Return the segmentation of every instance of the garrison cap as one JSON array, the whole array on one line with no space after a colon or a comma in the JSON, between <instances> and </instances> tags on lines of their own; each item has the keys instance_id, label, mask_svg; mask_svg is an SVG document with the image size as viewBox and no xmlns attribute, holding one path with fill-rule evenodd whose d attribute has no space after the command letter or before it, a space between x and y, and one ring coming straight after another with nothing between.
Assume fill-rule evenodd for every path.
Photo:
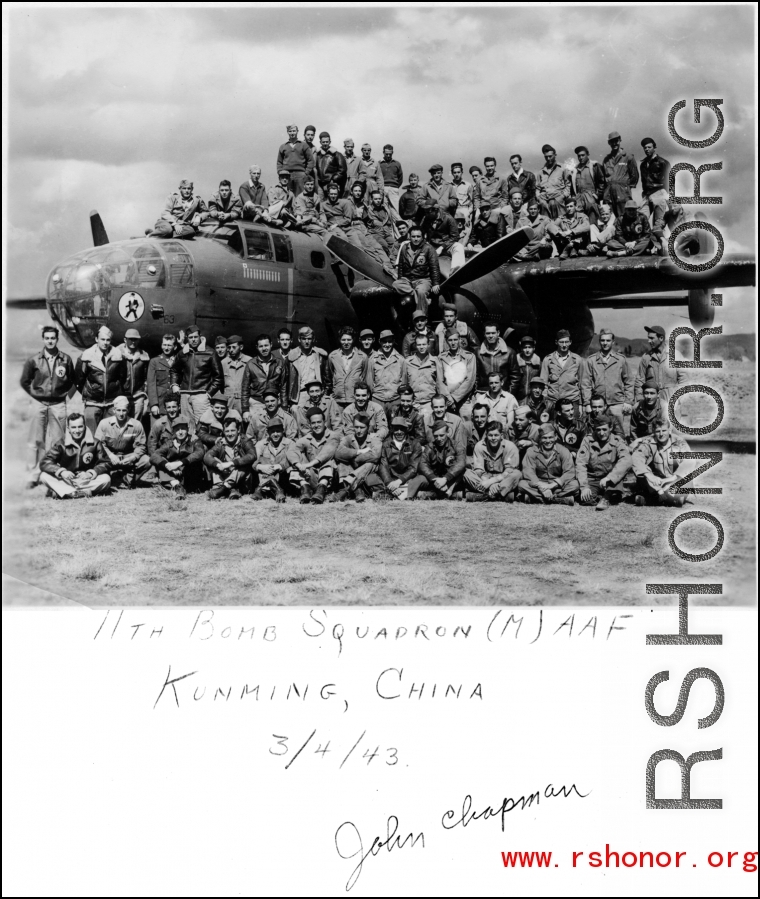
<instances>
[{"instance_id":1,"label":"garrison cap","mask_svg":"<svg viewBox=\"0 0 760 899\"><path fill-rule=\"evenodd\" d=\"M555 148L551 145L547 143L543 145L541 149L541 153L544 154L548 152L556 152Z\"/></svg>"},{"instance_id":2,"label":"garrison cap","mask_svg":"<svg viewBox=\"0 0 760 899\"><path fill-rule=\"evenodd\" d=\"M587 147L582 145L578 145L574 150L574 152L576 155L582 152L589 153L589 151Z\"/></svg>"},{"instance_id":3,"label":"garrison cap","mask_svg":"<svg viewBox=\"0 0 760 899\"><path fill-rule=\"evenodd\" d=\"M284 425L282 421L279 417L276 416L269 420L266 426L266 431L280 430L284 430Z\"/></svg>"},{"instance_id":4,"label":"garrison cap","mask_svg":"<svg viewBox=\"0 0 760 899\"><path fill-rule=\"evenodd\" d=\"M242 425L242 419L241 415L237 411L233 409L228 412L225 416L223 420L223 424L226 424L230 421L234 421L241 425Z\"/></svg>"},{"instance_id":5,"label":"garrison cap","mask_svg":"<svg viewBox=\"0 0 760 899\"><path fill-rule=\"evenodd\" d=\"M189 420L185 417L181 415L175 419L171 423L171 428L173 431L182 428L189 430L190 427Z\"/></svg>"},{"instance_id":6,"label":"garrison cap","mask_svg":"<svg viewBox=\"0 0 760 899\"><path fill-rule=\"evenodd\" d=\"M307 418L310 420L317 416L317 415L321 416L325 419L325 414L323 410L318 407L312 407L305 413Z\"/></svg>"},{"instance_id":7,"label":"garrison cap","mask_svg":"<svg viewBox=\"0 0 760 899\"><path fill-rule=\"evenodd\" d=\"M653 333L657 334L662 337L665 337L665 331L662 326L645 326L645 330L649 333Z\"/></svg>"},{"instance_id":8,"label":"garrison cap","mask_svg":"<svg viewBox=\"0 0 760 899\"><path fill-rule=\"evenodd\" d=\"M362 146L361 148L362 150L366 149L370 149L371 151L371 146L370 144L365 142Z\"/></svg>"},{"instance_id":9,"label":"garrison cap","mask_svg":"<svg viewBox=\"0 0 760 899\"><path fill-rule=\"evenodd\" d=\"M546 381L539 377L534 377L530 379L530 386L535 384L542 387L547 387Z\"/></svg>"},{"instance_id":10,"label":"garrison cap","mask_svg":"<svg viewBox=\"0 0 760 899\"><path fill-rule=\"evenodd\" d=\"M390 330L387 329L380 332L378 340L382 341L386 339L394 340L394 333Z\"/></svg>"},{"instance_id":11,"label":"garrison cap","mask_svg":"<svg viewBox=\"0 0 760 899\"><path fill-rule=\"evenodd\" d=\"M511 188L509 192L509 196L511 197L516 194L524 195L524 193L523 189L517 186Z\"/></svg>"},{"instance_id":12,"label":"garrison cap","mask_svg":"<svg viewBox=\"0 0 760 899\"><path fill-rule=\"evenodd\" d=\"M216 404L223 404L225 407L229 405L229 399L223 394L219 393L209 399L212 406Z\"/></svg>"},{"instance_id":13,"label":"garrison cap","mask_svg":"<svg viewBox=\"0 0 760 899\"><path fill-rule=\"evenodd\" d=\"M567 338L567 339L571 338L570 332L566 329L562 329L557 332L556 336L556 340L564 339Z\"/></svg>"},{"instance_id":14,"label":"garrison cap","mask_svg":"<svg viewBox=\"0 0 760 899\"><path fill-rule=\"evenodd\" d=\"M227 340L228 344L237 343L243 344L243 340L242 336L236 334L231 336Z\"/></svg>"},{"instance_id":15,"label":"garrison cap","mask_svg":"<svg viewBox=\"0 0 760 899\"><path fill-rule=\"evenodd\" d=\"M140 334L138 330L133 328L131 328L126 331L124 335L125 339L140 339Z\"/></svg>"},{"instance_id":16,"label":"garrison cap","mask_svg":"<svg viewBox=\"0 0 760 899\"><path fill-rule=\"evenodd\" d=\"M228 342L227 338L224 338L226 337L220 335L215 338L215 346L225 345L226 346Z\"/></svg>"},{"instance_id":17,"label":"garrison cap","mask_svg":"<svg viewBox=\"0 0 760 899\"><path fill-rule=\"evenodd\" d=\"M186 335L188 336L194 333L200 333L200 328L196 325L192 325L186 329Z\"/></svg>"},{"instance_id":18,"label":"garrison cap","mask_svg":"<svg viewBox=\"0 0 760 899\"><path fill-rule=\"evenodd\" d=\"M645 137L641 142L641 146L644 147L649 143L653 144L653 145L656 149L656 143L654 139L650 137Z\"/></svg>"},{"instance_id":19,"label":"garrison cap","mask_svg":"<svg viewBox=\"0 0 760 899\"><path fill-rule=\"evenodd\" d=\"M193 188L193 183L192 181L187 179L182 179L179 185L179 189L186 188Z\"/></svg>"},{"instance_id":20,"label":"garrison cap","mask_svg":"<svg viewBox=\"0 0 760 899\"><path fill-rule=\"evenodd\" d=\"M115 409L117 407L122 408L129 408L129 399L125 396L119 396L114 399L112 404Z\"/></svg>"},{"instance_id":21,"label":"garrison cap","mask_svg":"<svg viewBox=\"0 0 760 899\"><path fill-rule=\"evenodd\" d=\"M612 140L621 139L621 135L616 131L611 131L608 135L608 142Z\"/></svg>"},{"instance_id":22,"label":"garrison cap","mask_svg":"<svg viewBox=\"0 0 760 899\"><path fill-rule=\"evenodd\" d=\"M279 398L280 394L279 390L273 387L268 387L263 390L262 395L263 397L270 396L274 396Z\"/></svg>"},{"instance_id":23,"label":"garrison cap","mask_svg":"<svg viewBox=\"0 0 760 899\"><path fill-rule=\"evenodd\" d=\"M433 425L431 429L434 434L439 432L444 431L448 432L448 423L442 420L437 420Z\"/></svg>"},{"instance_id":24,"label":"garrison cap","mask_svg":"<svg viewBox=\"0 0 760 899\"><path fill-rule=\"evenodd\" d=\"M651 378L645 381L643 385L643 389L653 389L659 392L659 385L655 380Z\"/></svg>"},{"instance_id":25,"label":"garrison cap","mask_svg":"<svg viewBox=\"0 0 760 899\"><path fill-rule=\"evenodd\" d=\"M637 202L635 200L631 199L626 201L624 209L631 209L638 210L639 207Z\"/></svg>"},{"instance_id":26,"label":"garrison cap","mask_svg":"<svg viewBox=\"0 0 760 899\"><path fill-rule=\"evenodd\" d=\"M433 164L429 169L429 173L433 174L434 173L439 171L443 171L443 166L439 164Z\"/></svg>"},{"instance_id":27,"label":"garrison cap","mask_svg":"<svg viewBox=\"0 0 760 899\"><path fill-rule=\"evenodd\" d=\"M412 320L414 321L420 319L427 319L426 313L420 310L416 310L412 315Z\"/></svg>"},{"instance_id":28,"label":"garrison cap","mask_svg":"<svg viewBox=\"0 0 760 899\"><path fill-rule=\"evenodd\" d=\"M535 346L536 342L535 338L529 335L525 335L519 340L520 346L529 345L529 344Z\"/></svg>"},{"instance_id":29,"label":"garrison cap","mask_svg":"<svg viewBox=\"0 0 760 899\"><path fill-rule=\"evenodd\" d=\"M410 427L409 421L405 418L397 416L392 419L391 427L395 429L396 428L401 428L408 431Z\"/></svg>"},{"instance_id":30,"label":"garrison cap","mask_svg":"<svg viewBox=\"0 0 760 899\"><path fill-rule=\"evenodd\" d=\"M298 336L313 336L313 329L307 325L305 325L298 329Z\"/></svg>"},{"instance_id":31,"label":"garrison cap","mask_svg":"<svg viewBox=\"0 0 760 899\"><path fill-rule=\"evenodd\" d=\"M482 200L480 204L480 209L491 209L491 205L490 201L486 200Z\"/></svg>"},{"instance_id":32,"label":"garrison cap","mask_svg":"<svg viewBox=\"0 0 760 899\"><path fill-rule=\"evenodd\" d=\"M278 170L278 176L283 177L281 176L286 176L290 177L290 173L291 174L289 170L283 168Z\"/></svg>"},{"instance_id":33,"label":"garrison cap","mask_svg":"<svg viewBox=\"0 0 760 899\"><path fill-rule=\"evenodd\" d=\"M592 425L593 427L597 427L599 424L603 425L612 426L612 419L608 414L602 413L593 420Z\"/></svg>"},{"instance_id":34,"label":"garrison cap","mask_svg":"<svg viewBox=\"0 0 760 899\"><path fill-rule=\"evenodd\" d=\"M556 432L553 425L549 423L545 423L539 426L539 431L541 436L552 436L556 437Z\"/></svg>"},{"instance_id":35,"label":"garrison cap","mask_svg":"<svg viewBox=\"0 0 760 899\"><path fill-rule=\"evenodd\" d=\"M316 386L322 389L323 385L321 381L315 379L310 381L305 384L303 389L307 390L314 386Z\"/></svg>"},{"instance_id":36,"label":"garrison cap","mask_svg":"<svg viewBox=\"0 0 760 899\"><path fill-rule=\"evenodd\" d=\"M361 330L359 334L360 338L371 337L374 339L374 333L371 329L367 328Z\"/></svg>"}]
</instances>

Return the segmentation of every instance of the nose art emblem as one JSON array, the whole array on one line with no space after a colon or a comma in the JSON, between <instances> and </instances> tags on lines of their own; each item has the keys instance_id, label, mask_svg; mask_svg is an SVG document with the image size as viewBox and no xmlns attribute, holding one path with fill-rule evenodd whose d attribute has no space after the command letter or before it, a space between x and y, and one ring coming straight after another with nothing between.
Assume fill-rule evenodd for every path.
<instances>
[{"instance_id":1,"label":"nose art emblem","mask_svg":"<svg viewBox=\"0 0 760 899\"><path fill-rule=\"evenodd\" d=\"M134 322L138 320L142 317L145 307L144 300L140 294L131 291L122 295L118 303L118 309L121 316L125 321Z\"/></svg>"}]
</instances>

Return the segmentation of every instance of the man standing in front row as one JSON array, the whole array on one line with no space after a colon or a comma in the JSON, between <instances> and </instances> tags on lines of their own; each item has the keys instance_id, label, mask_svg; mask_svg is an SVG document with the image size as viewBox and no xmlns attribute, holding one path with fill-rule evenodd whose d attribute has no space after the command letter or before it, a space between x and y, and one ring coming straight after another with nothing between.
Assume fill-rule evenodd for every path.
<instances>
[{"instance_id":1,"label":"man standing in front row","mask_svg":"<svg viewBox=\"0 0 760 899\"><path fill-rule=\"evenodd\" d=\"M609 413L617 419L625 434L624 417L632 412L634 393L634 385L626 357L613 350L615 335L609 328L602 328L599 333L600 351L589 356L585 361L581 377L581 385L586 414L591 413L591 397L596 394L603 397L609 409Z\"/></svg>"},{"instance_id":2,"label":"man standing in front row","mask_svg":"<svg viewBox=\"0 0 760 899\"><path fill-rule=\"evenodd\" d=\"M40 482L48 488L48 495L61 499L90 497L108 492L110 488L109 463L101 445L97 443L86 425L84 416L76 411L68 416L65 436L51 447L40 462Z\"/></svg>"},{"instance_id":3,"label":"man standing in front row","mask_svg":"<svg viewBox=\"0 0 760 899\"><path fill-rule=\"evenodd\" d=\"M59 331L55 326L49 325L42 328L43 349L24 363L20 382L22 387L31 398L31 424L29 436L29 455L27 467L29 473L29 487L37 484L37 471L40 460L48 449L63 439L66 431L67 399L75 390L75 372L72 358L58 349Z\"/></svg>"},{"instance_id":4,"label":"man standing in front row","mask_svg":"<svg viewBox=\"0 0 760 899\"><path fill-rule=\"evenodd\" d=\"M98 331L95 344L83 352L77 361L75 368L76 385L82 396L86 426L93 434L103 417L110 413L114 399L125 392L126 370L123 358L118 349L112 347L112 331L103 325Z\"/></svg>"}]
</instances>

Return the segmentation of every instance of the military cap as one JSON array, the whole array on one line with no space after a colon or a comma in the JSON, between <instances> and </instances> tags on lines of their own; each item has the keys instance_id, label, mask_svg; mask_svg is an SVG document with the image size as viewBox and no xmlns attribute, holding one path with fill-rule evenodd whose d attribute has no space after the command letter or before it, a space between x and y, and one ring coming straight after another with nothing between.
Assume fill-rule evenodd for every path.
<instances>
[{"instance_id":1,"label":"military cap","mask_svg":"<svg viewBox=\"0 0 760 899\"><path fill-rule=\"evenodd\" d=\"M643 389L653 389L657 391L660 389L658 384L655 380L650 378L650 379L646 380L643 385Z\"/></svg>"},{"instance_id":2,"label":"military cap","mask_svg":"<svg viewBox=\"0 0 760 899\"><path fill-rule=\"evenodd\" d=\"M361 149L371 149L371 145L370 144L365 142L362 146Z\"/></svg>"},{"instance_id":3,"label":"military cap","mask_svg":"<svg viewBox=\"0 0 760 899\"><path fill-rule=\"evenodd\" d=\"M439 306L444 311L452 311L456 312L457 308L455 304L449 303L444 303Z\"/></svg>"},{"instance_id":4,"label":"military cap","mask_svg":"<svg viewBox=\"0 0 760 899\"><path fill-rule=\"evenodd\" d=\"M405 430L409 430L410 424L408 420L399 416L397 416L392 419L391 427L394 429L397 428L401 428Z\"/></svg>"},{"instance_id":5,"label":"military cap","mask_svg":"<svg viewBox=\"0 0 760 899\"><path fill-rule=\"evenodd\" d=\"M443 171L443 166L439 164L433 164L429 169L429 173L433 174L434 173L438 171Z\"/></svg>"},{"instance_id":6,"label":"military cap","mask_svg":"<svg viewBox=\"0 0 760 899\"><path fill-rule=\"evenodd\" d=\"M226 346L228 342L226 337L220 335L215 338L215 346L225 345Z\"/></svg>"},{"instance_id":7,"label":"military cap","mask_svg":"<svg viewBox=\"0 0 760 899\"><path fill-rule=\"evenodd\" d=\"M324 418L325 414L323 410L318 407L312 407L306 411L306 417L310 420L316 416L319 415Z\"/></svg>"},{"instance_id":8,"label":"military cap","mask_svg":"<svg viewBox=\"0 0 760 899\"><path fill-rule=\"evenodd\" d=\"M305 129L304 128L304 133L308 131L311 131L316 132L316 126L312 125L307 125Z\"/></svg>"},{"instance_id":9,"label":"military cap","mask_svg":"<svg viewBox=\"0 0 760 899\"><path fill-rule=\"evenodd\" d=\"M612 419L608 414L602 413L593 420L592 425L593 427L597 427L599 425L603 425L612 426Z\"/></svg>"},{"instance_id":10,"label":"military cap","mask_svg":"<svg viewBox=\"0 0 760 899\"><path fill-rule=\"evenodd\" d=\"M223 420L223 424L226 424L230 421L234 421L241 425L242 425L242 419L241 415L237 411L233 409L228 412L225 416Z\"/></svg>"},{"instance_id":11,"label":"military cap","mask_svg":"<svg viewBox=\"0 0 760 899\"><path fill-rule=\"evenodd\" d=\"M608 135L608 142L613 140L620 139L621 135L616 131L611 131Z\"/></svg>"},{"instance_id":12,"label":"military cap","mask_svg":"<svg viewBox=\"0 0 760 899\"><path fill-rule=\"evenodd\" d=\"M427 319L427 314L420 310L416 310L412 315L412 320L414 321L420 319Z\"/></svg>"},{"instance_id":13,"label":"military cap","mask_svg":"<svg viewBox=\"0 0 760 899\"><path fill-rule=\"evenodd\" d=\"M567 338L571 338L570 332L566 329L562 329L557 332L556 336L556 340L564 339Z\"/></svg>"},{"instance_id":14,"label":"military cap","mask_svg":"<svg viewBox=\"0 0 760 899\"><path fill-rule=\"evenodd\" d=\"M298 336L313 336L313 329L306 325L305 325L298 329Z\"/></svg>"},{"instance_id":15,"label":"military cap","mask_svg":"<svg viewBox=\"0 0 760 899\"><path fill-rule=\"evenodd\" d=\"M140 334L138 330L133 328L131 328L126 331L124 335L125 339L140 339Z\"/></svg>"},{"instance_id":16,"label":"military cap","mask_svg":"<svg viewBox=\"0 0 760 899\"><path fill-rule=\"evenodd\" d=\"M325 137L330 138L330 136L329 132L325 131L324 131L319 134L319 138L320 140Z\"/></svg>"},{"instance_id":17,"label":"military cap","mask_svg":"<svg viewBox=\"0 0 760 899\"><path fill-rule=\"evenodd\" d=\"M189 421L185 416L179 415L171 424L171 428L173 431L181 428L190 429Z\"/></svg>"},{"instance_id":18,"label":"military cap","mask_svg":"<svg viewBox=\"0 0 760 899\"><path fill-rule=\"evenodd\" d=\"M632 199L626 201L624 208L625 210L631 209L638 210L639 207L636 201Z\"/></svg>"},{"instance_id":19,"label":"military cap","mask_svg":"<svg viewBox=\"0 0 760 899\"><path fill-rule=\"evenodd\" d=\"M641 142L641 146L644 147L649 143L653 144L653 145L656 149L656 143L654 139L650 137L645 137Z\"/></svg>"},{"instance_id":20,"label":"military cap","mask_svg":"<svg viewBox=\"0 0 760 899\"><path fill-rule=\"evenodd\" d=\"M182 179L179 185L179 189L186 188L193 188L193 183L192 181L187 179Z\"/></svg>"},{"instance_id":21,"label":"military cap","mask_svg":"<svg viewBox=\"0 0 760 899\"><path fill-rule=\"evenodd\" d=\"M480 204L480 209L491 209L491 205L490 201L486 200L482 200Z\"/></svg>"},{"instance_id":22,"label":"military cap","mask_svg":"<svg viewBox=\"0 0 760 899\"><path fill-rule=\"evenodd\" d=\"M525 335L519 340L520 346L528 345L529 344L535 346L536 342L535 338L529 335Z\"/></svg>"},{"instance_id":23,"label":"military cap","mask_svg":"<svg viewBox=\"0 0 760 899\"><path fill-rule=\"evenodd\" d=\"M395 334L390 330L386 329L381 331L379 335L379 341L382 341L386 339L393 339Z\"/></svg>"},{"instance_id":24,"label":"military cap","mask_svg":"<svg viewBox=\"0 0 760 899\"><path fill-rule=\"evenodd\" d=\"M321 381L315 379L305 383L302 389L307 390L314 386L316 386L322 389L323 385Z\"/></svg>"},{"instance_id":25,"label":"military cap","mask_svg":"<svg viewBox=\"0 0 760 899\"><path fill-rule=\"evenodd\" d=\"M280 177L285 175L290 176L290 173L291 174L289 170L283 168L283 169L278 170L278 176L281 176Z\"/></svg>"},{"instance_id":26,"label":"military cap","mask_svg":"<svg viewBox=\"0 0 760 899\"><path fill-rule=\"evenodd\" d=\"M660 326L645 326L645 330L649 333L653 333L657 334L662 337L666 336L665 335L665 330Z\"/></svg>"},{"instance_id":27,"label":"military cap","mask_svg":"<svg viewBox=\"0 0 760 899\"><path fill-rule=\"evenodd\" d=\"M125 396L119 396L114 399L112 405L113 407L128 408L129 406L129 399Z\"/></svg>"},{"instance_id":28,"label":"military cap","mask_svg":"<svg viewBox=\"0 0 760 899\"><path fill-rule=\"evenodd\" d=\"M371 337L374 339L374 333L371 329L365 328L360 333L360 338Z\"/></svg>"},{"instance_id":29,"label":"military cap","mask_svg":"<svg viewBox=\"0 0 760 899\"><path fill-rule=\"evenodd\" d=\"M266 430L270 431L278 429L280 430L284 430L284 425L282 421L279 417L275 416L269 420L266 426Z\"/></svg>"},{"instance_id":30,"label":"military cap","mask_svg":"<svg viewBox=\"0 0 760 899\"><path fill-rule=\"evenodd\" d=\"M229 402L228 398L223 394L220 393L210 398L211 405L219 403L228 406Z\"/></svg>"},{"instance_id":31,"label":"military cap","mask_svg":"<svg viewBox=\"0 0 760 899\"><path fill-rule=\"evenodd\" d=\"M197 325L192 325L186 329L186 335L189 336L192 334L196 333L200 333L200 329Z\"/></svg>"},{"instance_id":32,"label":"military cap","mask_svg":"<svg viewBox=\"0 0 760 899\"><path fill-rule=\"evenodd\" d=\"M274 396L279 398L280 394L279 390L273 387L268 387L263 390L262 395L263 397L270 396Z\"/></svg>"},{"instance_id":33,"label":"military cap","mask_svg":"<svg viewBox=\"0 0 760 899\"><path fill-rule=\"evenodd\" d=\"M539 377L534 377L530 379L530 385L534 385L534 384L538 385L542 387L547 387L546 381Z\"/></svg>"},{"instance_id":34,"label":"military cap","mask_svg":"<svg viewBox=\"0 0 760 899\"><path fill-rule=\"evenodd\" d=\"M237 343L243 344L243 340L242 336L236 334L231 336L227 340L228 344Z\"/></svg>"},{"instance_id":35,"label":"military cap","mask_svg":"<svg viewBox=\"0 0 760 899\"><path fill-rule=\"evenodd\" d=\"M350 144L354 145L355 142L354 142L353 138L347 138L343 140L344 147Z\"/></svg>"},{"instance_id":36,"label":"military cap","mask_svg":"<svg viewBox=\"0 0 760 899\"><path fill-rule=\"evenodd\" d=\"M541 149L541 153L544 154L548 152L556 152L553 146L547 143L543 145Z\"/></svg>"},{"instance_id":37,"label":"military cap","mask_svg":"<svg viewBox=\"0 0 760 899\"><path fill-rule=\"evenodd\" d=\"M510 197L516 194L524 195L524 193L523 189L517 186L510 188L509 195Z\"/></svg>"},{"instance_id":38,"label":"military cap","mask_svg":"<svg viewBox=\"0 0 760 899\"><path fill-rule=\"evenodd\" d=\"M539 431L541 436L556 436L556 432L553 425L549 423L545 423L539 426Z\"/></svg>"},{"instance_id":39,"label":"military cap","mask_svg":"<svg viewBox=\"0 0 760 899\"><path fill-rule=\"evenodd\" d=\"M468 170L469 174L472 174L477 171L477 172L482 174L482 170L479 166L475 165L472 165Z\"/></svg>"},{"instance_id":40,"label":"military cap","mask_svg":"<svg viewBox=\"0 0 760 899\"><path fill-rule=\"evenodd\" d=\"M437 433L441 431L448 431L448 423L442 420L438 420L433 424L431 429L433 433Z\"/></svg>"},{"instance_id":41,"label":"military cap","mask_svg":"<svg viewBox=\"0 0 760 899\"><path fill-rule=\"evenodd\" d=\"M589 152L588 148L582 145L578 145L574 150L574 152L576 155L584 151L587 155Z\"/></svg>"}]
</instances>

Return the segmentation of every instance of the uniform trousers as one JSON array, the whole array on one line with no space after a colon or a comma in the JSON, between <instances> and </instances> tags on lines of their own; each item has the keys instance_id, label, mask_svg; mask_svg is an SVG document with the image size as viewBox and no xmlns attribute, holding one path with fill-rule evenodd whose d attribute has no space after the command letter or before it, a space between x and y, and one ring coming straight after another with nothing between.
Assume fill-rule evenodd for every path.
<instances>
[{"instance_id":1,"label":"uniform trousers","mask_svg":"<svg viewBox=\"0 0 760 899\"><path fill-rule=\"evenodd\" d=\"M564 498L576 495L580 488L578 481L573 478L560 488L553 491L553 498ZM548 502L539 491L537 487L534 486L525 480L520 480L518 484L518 491L542 503Z\"/></svg>"},{"instance_id":2,"label":"uniform trousers","mask_svg":"<svg viewBox=\"0 0 760 899\"><path fill-rule=\"evenodd\" d=\"M495 482L500 496L505 498L516 489L520 479L520 471L516 469L510 469L500 474L499 479ZM465 471L464 478L466 485L475 492L486 494L488 493L491 485L484 484L483 477L472 470L470 469Z\"/></svg>"},{"instance_id":3,"label":"uniform trousers","mask_svg":"<svg viewBox=\"0 0 760 899\"><path fill-rule=\"evenodd\" d=\"M86 490L94 495L106 493L110 488L111 480L108 474L100 474L90 479L85 472L76 473L73 484L67 483L61 479L42 471L39 481L60 497L69 496L79 490Z\"/></svg>"},{"instance_id":4,"label":"uniform trousers","mask_svg":"<svg viewBox=\"0 0 760 899\"><path fill-rule=\"evenodd\" d=\"M67 405L66 401L49 404L31 400L31 414L28 444L28 470L36 469L41 458L50 447L64 438L66 427Z\"/></svg>"},{"instance_id":5,"label":"uniform trousers","mask_svg":"<svg viewBox=\"0 0 760 899\"><path fill-rule=\"evenodd\" d=\"M204 412L211 408L210 398L206 392L190 393L182 391L181 394L181 414L186 417L192 422L194 431L197 427L198 423Z\"/></svg>"},{"instance_id":6,"label":"uniform trousers","mask_svg":"<svg viewBox=\"0 0 760 899\"><path fill-rule=\"evenodd\" d=\"M85 422L88 429L94 434L99 423L106 417L113 415L113 406L109 404L102 405L98 404L85 403L84 412Z\"/></svg>"}]
</instances>

